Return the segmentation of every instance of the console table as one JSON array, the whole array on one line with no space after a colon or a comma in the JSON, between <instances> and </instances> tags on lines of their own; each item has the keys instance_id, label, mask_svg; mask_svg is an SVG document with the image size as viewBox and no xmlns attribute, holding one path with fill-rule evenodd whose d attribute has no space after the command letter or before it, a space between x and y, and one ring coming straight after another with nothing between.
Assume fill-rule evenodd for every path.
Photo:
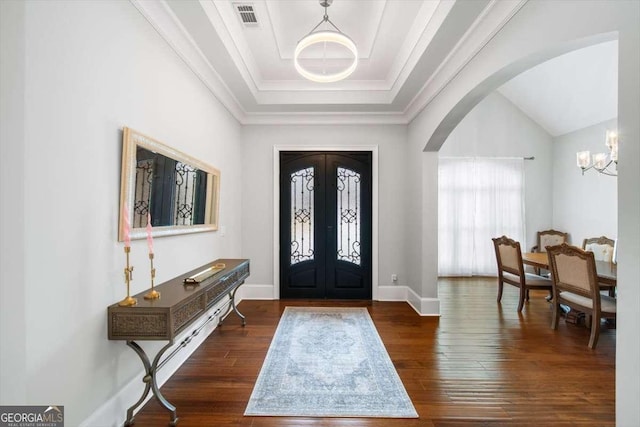
<instances>
[{"instance_id":1,"label":"console table","mask_svg":"<svg viewBox=\"0 0 640 427\"><path fill-rule=\"evenodd\" d=\"M150 390L162 405L172 413L169 425L175 426L178 421L176 409L161 393L157 384L156 375L158 370L181 349L185 347L205 326L217 317L220 325L232 309L242 320L242 325L245 326L245 318L238 310L235 303L235 295L238 288L249 275L249 259L218 259L154 287L162 296L157 300L144 300L145 291L134 296L137 300L136 306L124 307L115 304L108 307L108 339L113 340L125 340L127 345L133 349L140 358L145 368L145 373L142 379L146 385L142 395L136 403L128 409L125 427L134 424L133 412L144 401ZM175 338L195 323L208 310L225 298L229 297L228 303L211 314L188 335L173 352L161 361L162 356L174 343ZM136 342L143 340L165 340L169 342L157 352L152 363L144 351Z\"/></svg>"}]
</instances>

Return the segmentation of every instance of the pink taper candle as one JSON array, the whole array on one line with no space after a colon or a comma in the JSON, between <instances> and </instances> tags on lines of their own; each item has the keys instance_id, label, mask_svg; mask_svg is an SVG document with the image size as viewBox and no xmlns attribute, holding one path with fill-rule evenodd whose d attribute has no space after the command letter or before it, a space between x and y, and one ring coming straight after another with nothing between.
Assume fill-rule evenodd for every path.
<instances>
[{"instance_id":1,"label":"pink taper candle","mask_svg":"<svg viewBox=\"0 0 640 427\"><path fill-rule=\"evenodd\" d=\"M122 216L123 214L124 231L123 229L124 241L125 247L131 247L130 228L131 228L128 208L126 202L124 203L123 209Z\"/></svg>"},{"instance_id":2,"label":"pink taper candle","mask_svg":"<svg viewBox=\"0 0 640 427\"><path fill-rule=\"evenodd\" d=\"M147 220L148 220L146 228L147 234L147 241L150 255L151 254L153 254L153 243L152 232L151 217L149 212L148 215Z\"/></svg>"}]
</instances>

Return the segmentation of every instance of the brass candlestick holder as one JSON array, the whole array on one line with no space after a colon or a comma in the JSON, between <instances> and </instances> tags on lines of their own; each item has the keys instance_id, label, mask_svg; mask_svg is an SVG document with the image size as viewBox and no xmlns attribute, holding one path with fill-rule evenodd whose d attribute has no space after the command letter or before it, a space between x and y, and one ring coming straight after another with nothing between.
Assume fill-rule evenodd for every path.
<instances>
[{"instance_id":1,"label":"brass candlestick holder","mask_svg":"<svg viewBox=\"0 0 640 427\"><path fill-rule=\"evenodd\" d=\"M125 280L127 289L127 296L123 300L119 302L119 306L132 306L137 304L137 299L130 296L130 281L132 280L132 276L133 266L130 266L129 261L130 246L125 246L124 249L126 256L126 266L124 269Z\"/></svg>"},{"instance_id":2,"label":"brass candlestick holder","mask_svg":"<svg viewBox=\"0 0 640 427\"><path fill-rule=\"evenodd\" d=\"M156 271L153 265L154 255L153 253L149 253L150 264L151 268L151 289L148 293L144 295L144 299L151 300L160 298L160 292L156 291L154 288L154 283L155 275Z\"/></svg>"}]
</instances>

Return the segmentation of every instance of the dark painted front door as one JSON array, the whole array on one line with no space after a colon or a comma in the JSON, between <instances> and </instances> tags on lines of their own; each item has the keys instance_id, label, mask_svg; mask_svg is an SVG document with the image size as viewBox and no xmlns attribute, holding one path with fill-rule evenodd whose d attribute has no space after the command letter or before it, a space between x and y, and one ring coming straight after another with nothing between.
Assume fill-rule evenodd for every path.
<instances>
[{"instance_id":1,"label":"dark painted front door","mask_svg":"<svg viewBox=\"0 0 640 427\"><path fill-rule=\"evenodd\" d=\"M286 298L371 299L371 222L372 209L371 186L371 152L280 152L280 297Z\"/></svg>"}]
</instances>

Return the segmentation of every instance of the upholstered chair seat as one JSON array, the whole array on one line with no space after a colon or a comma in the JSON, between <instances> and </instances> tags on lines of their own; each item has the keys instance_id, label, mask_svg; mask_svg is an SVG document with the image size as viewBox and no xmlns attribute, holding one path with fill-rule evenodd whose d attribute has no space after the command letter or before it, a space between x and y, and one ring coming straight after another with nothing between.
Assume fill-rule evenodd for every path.
<instances>
[{"instance_id":1,"label":"upholstered chair seat","mask_svg":"<svg viewBox=\"0 0 640 427\"><path fill-rule=\"evenodd\" d=\"M551 284L551 280L548 278L540 276L530 273L525 273L525 277L526 285L530 287L539 287L548 288ZM519 276L508 272L503 272L503 278L508 279L515 281L519 281L520 280Z\"/></svg>"},{"instance_id":2,"label":"upholstered chair seat","mask_svg":"<svg viewBox=\"0 0 640 427\"><path fill-rule=\"evenodd\" d=\"M576 303L576 304L593 309L593 300L589 298L567 291L563 291L565 292L560 292L560 297L565 300ZM616 299L602 294L601 299L601 310L607 312L616 313Z\"/></svg>"}]
</instances>

